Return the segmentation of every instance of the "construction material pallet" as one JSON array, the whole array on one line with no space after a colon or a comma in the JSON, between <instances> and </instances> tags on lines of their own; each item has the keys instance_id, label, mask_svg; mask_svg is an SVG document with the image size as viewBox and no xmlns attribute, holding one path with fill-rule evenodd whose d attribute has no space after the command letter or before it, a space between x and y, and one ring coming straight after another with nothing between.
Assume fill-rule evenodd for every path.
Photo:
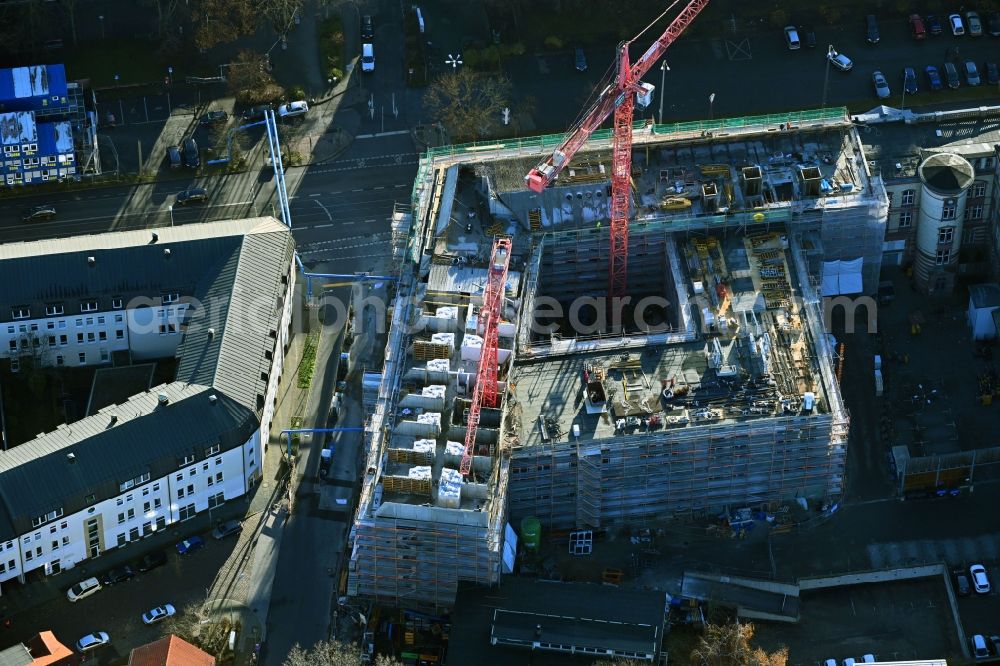
<instances>
[{"instance_id":1,"label":"construction material pallet","mask_svg":"<svg viewBox=\"0 0 1000 666\"><path fill-rule=\"evenodd\" d=\"M435 457L431 451L415 451L411 449L406 449L390 448L388 451L389 460L393 462L416 465L432 465Z\"/></svg>"},{"instance_id":2,"label":"construction material pallet","mask_svg":"<svg viewBox=\"0 0 1000 666\"><path fill-rule=\"evenodd\" d=\"M787 309L790 304L788 300L784 299L777 300L779 299L772 300L765 297L765 307L768 309Z\"/></svg>"},{"instance_id":3,"label":"construction material pallet","mask_svg":"<svg viewBox=\"0 0 1000 666\"><path fill-rule=\"evenodd\" d=\"M419 361L435 359L450 359L453 351L449 345L418 340L413 343L413 356L415 360Z\"/></svg>"},{"instance_id":4,"label":"construction material pallet","mask_svg":"<svg viewBox=\"0 0 1000 666\"><path fill-rule=\"evenodd\" d=\"M394 492L418 495L431 496L431 479L413 479L408 477L386 476L383 479L383 487L385 492Z\"/></svg>"},{"instance_id":5,"label":"construction material pallet","mask_svg":"<svg viewBox=\"0 0 1000 666\"><path fill-rule=\"evenodd\" d=\"M537 231L541 229L541 213L540 209L537 208L529 210L528 215L529 224L532 231Z\"/></svg>"}]
</instances>

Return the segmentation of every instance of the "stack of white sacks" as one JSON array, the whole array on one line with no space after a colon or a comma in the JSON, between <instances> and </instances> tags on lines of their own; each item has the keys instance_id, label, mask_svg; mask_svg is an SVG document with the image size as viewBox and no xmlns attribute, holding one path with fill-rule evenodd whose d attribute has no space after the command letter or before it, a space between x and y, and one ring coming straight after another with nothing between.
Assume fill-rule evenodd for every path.
<instances>
[{"instance_id":1,"label":"stack of white sacks","mask_svg":"<svg viewBox=\"0 0 1000 666\"><path fill-rule=\"evenodd\" d=\"M461 505L461 489L463 481L461 473L457 470L449 468L442 468L438 491L437 505L444 508L449 508L458 509Z\"/></svg>"}]
</instances>

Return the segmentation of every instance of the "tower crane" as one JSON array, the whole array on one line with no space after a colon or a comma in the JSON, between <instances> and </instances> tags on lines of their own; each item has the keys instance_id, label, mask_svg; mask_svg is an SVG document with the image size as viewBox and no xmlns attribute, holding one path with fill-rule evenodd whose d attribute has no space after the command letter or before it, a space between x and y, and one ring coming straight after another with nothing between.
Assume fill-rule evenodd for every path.
<instances>
[{"instance_id":1,"label":"tower crane","mask_svg":"<svg viewBox=\"0 0 1000 666\"><path fill-rule=\"evenodd\" d=\"M710 0L690 0L662 34L634 64L630 64L629 47L642 33L618 46L617 72L613 81L602 90L597 99L550 157L529 172L525 179L527 185L533 192L542 192L559 174L596 129L614 112L613 129L612 184L610 234L609 299L625 297L627 275L628 243L628 219L630 204L632 129L634 107L637 96L647 105L652 87L640 81L653 65L707 5ZM666 11L672 8L681 0L675 0Z\"/></svg>"},{"instance_id":2,"label":"tower crane","mask_svg":"<svg viewBox=\"0 0 1000 666\"><path fill-rule=\"evenodd\" d=\"M477 332L483 339L477 370L476 380L468 416L464 451L460 466L460 473L467 478L471 471L477 433L482 405L495 408L498 398L498 328L504 302L512 243L510 238L500 237L495 240L488 269L487 280L483 296L483 303L477 319Z\"/></svg>"}]
</instances>

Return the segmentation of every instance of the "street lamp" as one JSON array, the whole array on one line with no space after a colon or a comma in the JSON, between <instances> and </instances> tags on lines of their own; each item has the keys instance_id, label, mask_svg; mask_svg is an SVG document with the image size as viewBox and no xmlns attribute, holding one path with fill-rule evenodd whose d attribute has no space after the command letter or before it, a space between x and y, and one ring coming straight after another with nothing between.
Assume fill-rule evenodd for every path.
<instances>
[{"instance_id":1,"label":"street lamp","mask_svg":"<svg viewBox=\"0 0 1000 666\"><path fill-rule=\"evenodd\" d=\"M835 52L833 45L828 45L827 59L826 66L822 99L821 109L825 109L827 101L829 73L831 61Z\"/></svg>"},{"instance_id":2,"label":"street lamp","mask_svg":"<svg viewBox=\"0 0 1000 666\"><path fill-rule=\"evenodd\" d=\"M168 66L167 70L168 74L168 85L173 83L172 82L173 68L172 66Z\"/></svg>"},{"instance_id":3,"label":"street lamp","mask_svg":"<svg viewBox=\"0 0 1000 666\"><path fill-rule=\"evenodd\" d=\"M663 60L661 66L661 80L659 113L658 121L661 125L663 121L662 117L665 94L665 72L671 69L665 60Z\"/></svg>"},{"instance_id":4,"label":"street lamp","mask_svg":"<svg viewBox=\"0 0 1000 666\"><path fill-rule=\"evenodd\" d=\"M715 94L714 92L709 95L710 121L714 118L714 106Z\"/></svg>"},{"instance_id":5,"label":"street lamp","mask_svg":"<svg viewBox=\"0 0 1000 666\"><path fill-rule=\"evenodd\" d=\"M170 226L173 227L174 225L173 209L173 205L168 205L168 209L170 216Z\"/></svg>"},{"instance_id":6,"label":"street lamp","mask_svg":"<svg viewBox=\"0 0 1000 666\"><path fill-rule=\"evenodd\" d=\"M99 14L98 18L100 23L101 34L101 38L104 39L105 37L104 20L104 16Z\"/></svg>"},{"instance_id":7,"label":"street lamp","mask_svg":"<svg viewBox=\"0 0 1000 666\"><path fill-rule=\"evenodd\" d=\"M449 64L453 67L453 71L457 70L457 66L464 63L461 59L461 54L457 54L455 55L449 54L447 59L445 60L445 64Z\"/></svg>"}]
</instances>

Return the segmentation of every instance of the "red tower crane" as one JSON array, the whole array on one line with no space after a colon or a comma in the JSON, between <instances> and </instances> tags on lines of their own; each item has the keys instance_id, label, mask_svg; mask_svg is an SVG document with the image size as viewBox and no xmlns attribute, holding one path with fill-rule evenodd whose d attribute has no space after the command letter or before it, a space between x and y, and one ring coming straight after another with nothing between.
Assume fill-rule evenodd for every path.
<instances>
[{"instance_id":1,"label":"red tower crane","mask_svg":"<svg viewBox=\"0 0 1000 666\"><path fill-rule=\"evenodd\" d=\"M610 235L609 299L625 297L628 251L628 218L630 206L632 127L635 96L646 93L640 81L656 61L708 4L709 0L690 0L683 10L677 15L657 41L653 43L635 64L630 65L629 46L637 37L620 45L617 61L617 73L613 82L603 89L594 103L550 157L529 172L524 181L532 191L541 192L556 178L596 129L614 112L613 132L612 185Z\"/></svg>"},{"instance_id":2,"label":"red tower crane","mask_svg":"<svg viewBox=\"0 0 1000 666\"><path fill-rule=\"evenodd\" d=\"M498 399L498 328L503 306L512 244L510 238L496 238L492 251L482 305L477 320L477 332L483 339L474 390L468 416L464 451L460 466L460 473L466 477L470 474L481 410L482 406L496 407Z\"/></svg>"}]
</instances>

